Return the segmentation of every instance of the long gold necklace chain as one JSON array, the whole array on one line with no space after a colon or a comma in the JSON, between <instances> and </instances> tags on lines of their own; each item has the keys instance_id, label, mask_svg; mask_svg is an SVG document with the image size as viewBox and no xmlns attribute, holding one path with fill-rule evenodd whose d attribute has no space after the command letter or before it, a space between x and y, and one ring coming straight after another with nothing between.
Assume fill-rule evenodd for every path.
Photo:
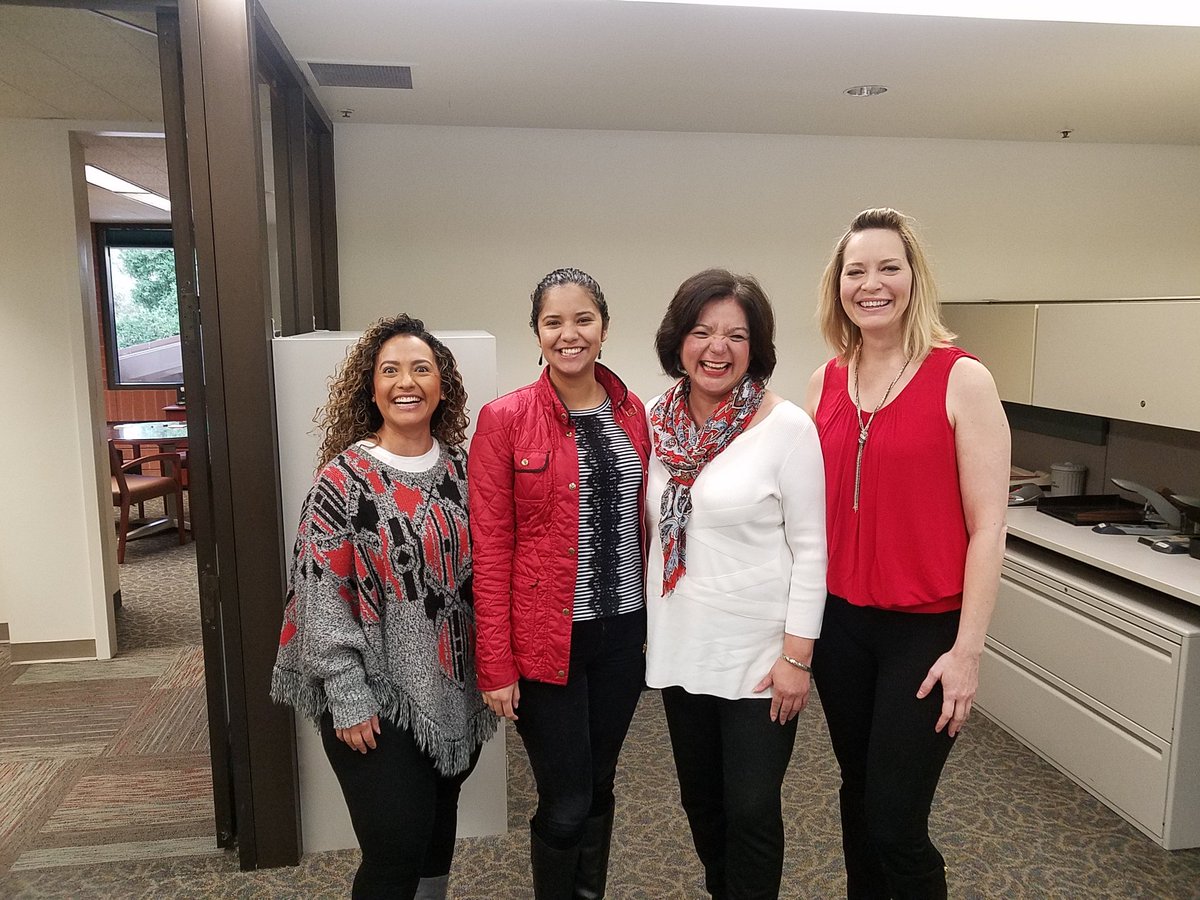
<instances>
[{"instance_id":1,"label":"long gold necklace chain","mask_svg":"<svg viewBox=\"0 0 1200 900\"><path fill-rule=\"evenodd\" d=\"M870 426L876 414L886 402L891 392L904 373L911 359L911 355L906 358L900 370L888 386L882 398L868 417L866 423L862 422L859 388L859 375L861 352L861 343L855 356L854 398L856 413L856 421L859 426L858 445L856 463L853 510L857 511L859 507L861 476L861 467L864 449L868 436Z\"/></svg>"}]
</instances>

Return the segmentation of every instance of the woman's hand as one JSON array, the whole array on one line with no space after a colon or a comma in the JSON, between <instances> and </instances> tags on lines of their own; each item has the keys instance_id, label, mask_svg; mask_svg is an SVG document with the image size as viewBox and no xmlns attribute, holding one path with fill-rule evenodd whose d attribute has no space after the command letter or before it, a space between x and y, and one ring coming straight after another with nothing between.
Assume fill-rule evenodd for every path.
<instances>
[{"instance_id":1,"label":"woman's hand","mask_svg":"<svg viewBox=\"0 0 1200 900\"><path fill-rule=\"evenodd\" d=\"M756 693L760 693L769 687L773 689L770 713L771 720L783 725L799 714L807 705L811 684L810 674L779 658L775 662L770 671L752 690Z\"/></svg>"},{"instance_id":2,"label":"woman's hand","mask_svg":"<svg viewBox=\"0 0 1200 900\"><path fill-rule=\"evenodd\" d=\"M516 713L519 703L520 693L518 683L515 682L502 688L492 691L483 691L482 696L487 706L498 716L503 717L515 722L518 718Z\"/></svg>"},{"instance_id":3,"label":"woman's hand","mask_svg":"<svg viewBox=\"0 0 1200 900\"><path fill-rule=\"evenodd\" d=\"M370 719L349 727L335 729L336 737L351 748L363 754L367 753L368 749L376 749L375 735L380 734L380 728L378 715L373 715Z\"/></svg>"},{"instance_id":4,"label":"woman's hand","mask_svg":"<svg viewBox=\"0 0 1200 900\"><path fill-rule=\"evenodd\" d=\"M943 697L942 710L934 731L939 732L948 725L949 737L955 737L969 717L978 685L979 655L970 653L958 653L953 648L937 659L916 693L917 699L924 699L939 681L942 685Z\"/></svg>"}]
</instances>

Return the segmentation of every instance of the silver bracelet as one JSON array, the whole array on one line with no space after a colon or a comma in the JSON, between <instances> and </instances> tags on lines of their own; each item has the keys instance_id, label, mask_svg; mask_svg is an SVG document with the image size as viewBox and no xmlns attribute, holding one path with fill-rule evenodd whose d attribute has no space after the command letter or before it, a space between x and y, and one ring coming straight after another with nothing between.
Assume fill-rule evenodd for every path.
<instances>
[{"instance_id":1,"label":"silver bracelet","mask_svg":"<svg viewBox=\"0 0 1200 900\"><path fill-rule=\"evenodd\" d=\"M785 654L781 654L781 658L792 666L797 668L807 673L812 674L812 670L811 666Z\"/></svg>"}]
</instances>

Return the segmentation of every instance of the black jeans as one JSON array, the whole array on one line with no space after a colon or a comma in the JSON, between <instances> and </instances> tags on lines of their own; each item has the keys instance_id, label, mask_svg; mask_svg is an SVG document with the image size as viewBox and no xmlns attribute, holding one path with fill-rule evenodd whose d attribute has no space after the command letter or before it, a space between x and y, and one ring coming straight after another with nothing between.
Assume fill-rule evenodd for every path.
<instances>
[{"instance_id":1,"label":"black jeans","mask_svg":"<svg viewBox=\"0 0 1200 900\"><path fill-rule=\"evenodd\" d=\"M781 788L794 746L798 717L783 726L769 720L770 699L724 699L706 695L694 695L677 686L661 690L684 811L687 815L696 849L705 870L705 886L713 898L735 900L776 900L779 895L784 854Z\"/></svg>"},{"instance_id":2,"label":"black jeans","mask_svg":"<svg viewBox=\"0 0 1200 900\"><path fill-rule=\"evenodd\" d=\"M339 781L363 856L353 883L353 900L372 898L412 898L422 877L436 877L449 873L454 847L460 789L479 759L480 747L472 756L467 770L454 776L441 776L431 759L418 748L411 732L381 718L376 748L363 755L337 739L329 712L321 718L320 728L325 752Z\"/></svg>"},{"instance_id":3,"label":"black jeans","mask_svg":"<svg viewBox=\"0 0 1200 900\"><path fill-rule=\"evenodd\" d=\"M956 640L959 612L922 614L855 606L830 594L813 662L815 681L841 771L840 806L849 899L856 900L883 898L932 898L945 896L944 860L928 835L928 816L940 776L954 741L944 728L939 734L934 730L942 708L941 683L922 701L915 696L930 667Z\"/></svg>"},{"instance_id":4,"label":"black jeans","mask_svg":"<svg viewBox=\"0 0 1200 900\"><path fill-rule=\"evenodd\" d=\"M587 817L606 813L614 804L613 789L618 758L644 684L645 664L646 610L573 624L568 682L563 686L520 679L516 727L528 754L538 793L538 805L532 825L546 845L563 850L579 843Z\"/></svg>"}]
</instances>

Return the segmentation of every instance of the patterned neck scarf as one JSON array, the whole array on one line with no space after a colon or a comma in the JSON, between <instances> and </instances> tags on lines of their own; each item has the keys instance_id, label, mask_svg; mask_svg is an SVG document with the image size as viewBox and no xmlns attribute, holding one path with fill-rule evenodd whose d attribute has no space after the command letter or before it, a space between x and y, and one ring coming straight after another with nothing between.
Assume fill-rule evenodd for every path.
<instances>
[{"instance_id":1,"label":"patterned neck scarf","mask_svg":"<svg viewBox=\"0 0 1200 900\"><path fill-rule=\"evenodd\" d=\"M766 390L765 383L752 379L747 374L698 430L687 409L691 382L685 377L665 393L653 407L650 418L651 430L655 454L671 475L661 500L660 536L664 557L663 596L669 596L684 573L686 566L686 529L692 509L691 487L706 465L726 448L746 427L759 409Z\"/></svg>"}]
</instances>

